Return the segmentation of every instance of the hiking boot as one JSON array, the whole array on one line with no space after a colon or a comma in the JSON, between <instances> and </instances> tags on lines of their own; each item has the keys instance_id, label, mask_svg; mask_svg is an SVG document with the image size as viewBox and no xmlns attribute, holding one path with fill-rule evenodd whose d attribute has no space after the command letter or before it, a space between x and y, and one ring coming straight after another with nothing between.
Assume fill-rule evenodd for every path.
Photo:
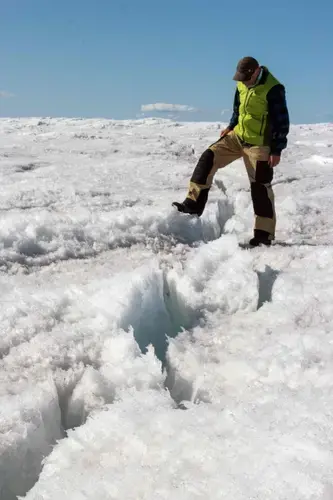
<instances>
[{"instance_id":1,"label":"hiking boot","mask_svg":"<svg viewBox=\"0 0 333 500\"><path fill-rule=\"evenodd\" d=\"M249 242L249 246L252 247L256 247L264 245L268 247L269 246L271 246L270 234L268 232L260 230L255 230L254 232L254 236Z\"/></svg>"},{"instance_id":2,"label":"hiking boot","mask_svg":"<svg viewBox=\"0 0 333 500\"><path fill-rule=\"evenodd\" d=\"M200 193L195 201L189 197L186 197L182 203L174 202L171 204L178 209L179 212L185 213L193 215L197 215L199 218L203 214L208 198L209 188L207 189L201 189Z\"/></svg>"},{"instance_id":3,"label":"hiking boot","mask_svg":"<svg viewBox=\"0 0 333 500\"><path fill-rule=\"evenodd\" d=\"M174 202L173 201L172 206L176 207L179 212L194 215L198 215L196 216L200 217L204 211L199 208L197 203L190 199L186 198L183 203Z\"/></svg>"},{"instance_id":4,"label":"hiking boot","mask_svg":"<svg viewBox=\"0 0 333 500\"><path fill-rule=\"evenodd\" d=\"M252 247L256 247L264 245L268 247L269 246L271 246L271 241L269 240L264 240L253 237L249 242L249 246Z\"/></svg>"}]
</instances>

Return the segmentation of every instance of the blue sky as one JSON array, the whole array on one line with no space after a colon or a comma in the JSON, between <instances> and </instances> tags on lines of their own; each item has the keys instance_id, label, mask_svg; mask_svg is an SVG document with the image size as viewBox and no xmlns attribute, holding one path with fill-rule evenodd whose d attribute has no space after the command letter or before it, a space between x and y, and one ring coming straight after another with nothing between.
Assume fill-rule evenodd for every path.
<instances>
[{"instance_id":1,"label":"blue sky","mask_svg":"<svg viewBox=\"0 0 333 500\"><path fill-rule=\"evenodd\" d=\"M251 1L179 0L0 0L0 116L61 116L123 118L134 118L142 114L141 106L156 103L188 105L200 111L171 112L182 120L208 120L229 121L235 85L232 78L238 60L245 55L251 55L270 68L272 72L286 87L292 123L333 121L333 0L282 0L275 2L260 0ZM157 115L148 109L144 115ZM170 115L165 111L161 116Z\"/></svg>"}]
</instances>

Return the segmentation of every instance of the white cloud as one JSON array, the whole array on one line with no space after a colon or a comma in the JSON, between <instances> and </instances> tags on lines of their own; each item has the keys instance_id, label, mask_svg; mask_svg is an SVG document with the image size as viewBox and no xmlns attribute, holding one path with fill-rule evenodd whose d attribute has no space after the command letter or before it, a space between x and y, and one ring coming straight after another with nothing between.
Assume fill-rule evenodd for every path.
<instances>
[{"instance_id":1,"label":"white cloud","mask_svg":"<svg viewBox=\"0 0 333 500\"><path fill-rule=\"evenodd\" d=\"M11 93L6 91L1 91L0 89L0 98L9 98L14 97L14 94Z\"/></svg>"},{"instance_id":2,"label":"white cloud","mask_svg":"<svg viewBox=\"0 0 333 500\"><path fill-rule=\"evenodd\" d=\"M333 111L331 112L326 112L328 111L324 112L323 112L316 115L316 117L319 121L324 122L328 121L329 122L333 121Z\"/></svg>"},{"instance_id":3,"label":"white cloud","mask_svg":"<svg viewBox=\"0 0 333 500\"><path fill-rule=\"evenodd\" d=\"M196 112L199 110L189 105L175 104L159 103L155 103L153 104L147 104L141 105L141 111L144 112L154 111L157 112Z\"/></svg>"}]
</instances>

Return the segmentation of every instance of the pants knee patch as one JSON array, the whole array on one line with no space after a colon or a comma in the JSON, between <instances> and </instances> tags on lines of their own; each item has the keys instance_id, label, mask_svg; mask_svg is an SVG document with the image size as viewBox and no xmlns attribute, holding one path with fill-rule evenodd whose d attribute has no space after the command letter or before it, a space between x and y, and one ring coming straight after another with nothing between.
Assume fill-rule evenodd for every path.
<instances>
[{"instance_id":1,"label":"pants knee patch","mask_svg":"<svg viewBox=\"0 0 333 500\"><path fill-rule=\"evenodd\" d=\"M194 171L192 176L191 181L198 184L204 185L207 183L207 179L213 167L214 159L214 152L209 149L205 150L200 158Z\"/></svg>"},{"instance_id":2,"label":"pants knee patch","mask_svg":"<svg viewBox=\"0 0 333 500\"><path fill-rule=\"evenodd\" d=\"M251 183L251 194L253 203L254 211L257 216L271 218L274 216L272 203L268 195L267 188L262 184L258 182L253 182L255 183Z\"/></svg>"},{"instance_id":3,"label":"pants knee patch","mask_svg":"<svg viewBox=\"0 0 333 500\"><path fill-rule=\"evenodd\" d=\"M256 169L255 178L256 182L264 184L268 184L272 182L273 178L273 168L269 165L268 161L264 161L258 160L256 163Z\"/></svg>"}]
</instances>

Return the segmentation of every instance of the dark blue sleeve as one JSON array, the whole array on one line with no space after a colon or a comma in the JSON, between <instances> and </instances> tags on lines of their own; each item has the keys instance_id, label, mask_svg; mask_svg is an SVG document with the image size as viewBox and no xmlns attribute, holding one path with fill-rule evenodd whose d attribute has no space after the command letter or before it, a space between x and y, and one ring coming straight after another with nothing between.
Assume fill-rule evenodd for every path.
<instances>
[{"instance_id":1,"label":"dark blue sleeve","mask_svg":"<svg viewBox=\"0 0 333 500\"><path fill-rule=\"evenodd\" d=\"M289 132L290 124L288 108L286 102L285 89L283 85L277 85L268 92L267 96L269 119L271 130L271 155L280 155L283 149L287 148L287 137Z\"/></svg>"},{"instance_id":2,"label":"dark blue sleeve","mask_svg":"<svg viewBox=\"0 0 333 500\"><path fill-rule=\"evenodd\" d=\"M233 130L236 125L238 124L239 114L239 104L240 106L239 92L237 88L235 94L234 98L233 111L233 112L229 125L230 130Z\"/></svg>"}]
</instances>

